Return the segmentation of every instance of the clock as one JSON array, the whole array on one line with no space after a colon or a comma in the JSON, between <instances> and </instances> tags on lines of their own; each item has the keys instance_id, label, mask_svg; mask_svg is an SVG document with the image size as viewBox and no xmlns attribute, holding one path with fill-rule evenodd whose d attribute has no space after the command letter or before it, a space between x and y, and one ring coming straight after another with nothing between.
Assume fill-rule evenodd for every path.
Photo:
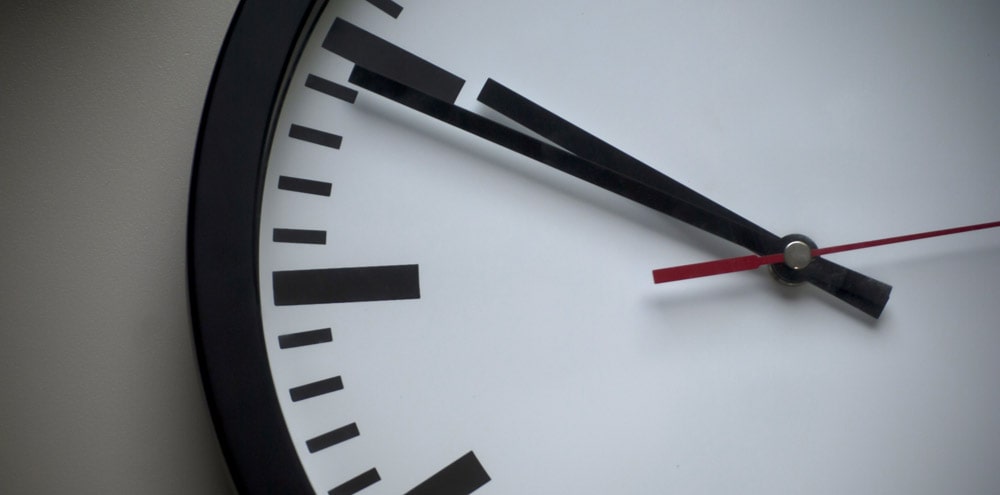
<instances>
[{"instance_id":1,"label":"clock","mask_svg":"<svg viewBox=\"0 0 1000 495\"><path fill-rule=\"evenodd\" d=\"M1000 487L994 461L1000 456L1000 375L999 234L991 229L815 258L808 249L996 220L1000 207L1000 82L998 9L982 5L844 2L836 4L712 2L290 0L279 2L246 0L238 8L217 65L201 126L190 202L189 273L192 310L205 390L233 479L244 493L416 494L607 493L995 493ZM794 244L806 257L745 273L654 284L650 272L657 268L749 254L780 254Z\"/></svg>"}]
</instances>

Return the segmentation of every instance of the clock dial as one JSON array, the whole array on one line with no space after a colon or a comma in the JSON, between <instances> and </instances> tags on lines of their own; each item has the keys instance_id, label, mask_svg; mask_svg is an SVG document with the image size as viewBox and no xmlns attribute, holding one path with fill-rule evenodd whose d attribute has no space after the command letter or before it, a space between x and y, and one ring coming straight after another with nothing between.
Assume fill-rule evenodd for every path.
<instances>
[{"instance_id":1,"label":"clock dial","mask_svg":"<svg viewBox=\"0 0 1000 495\"><path fill-rule=\"evenodd\" d=\"M821 245L993 220L1000 205L994 190L1000 179L1000 70L994 62L996 8L863 4L817 6L575 1L556 2L344 1L241 5L218 70L202 133L192 204L192 293L206 386L236 482L244 491L388 494L551 493L995 492L1000 486L991 462L1000 454L996 351L1000 346L1000 310L991 301L1000 281L1000 238L994 230L835 255L808 264L801 287L778 284L764 271L653 285L649 269L725 257L781 252L783 234L804 233Z\"/></svg>"}]
</instances>

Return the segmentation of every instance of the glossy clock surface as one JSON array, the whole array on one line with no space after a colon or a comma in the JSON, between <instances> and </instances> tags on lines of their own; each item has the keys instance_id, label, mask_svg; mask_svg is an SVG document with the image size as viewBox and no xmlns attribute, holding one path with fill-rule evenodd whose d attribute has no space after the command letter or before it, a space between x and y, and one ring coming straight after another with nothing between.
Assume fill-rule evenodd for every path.
<instances>
[{"instance_id":1,"label":"glossy clock surface","mask_svg":"<svg viewBox=\"0 0 1000 495\"><path fill-rule=\"evenodd\" d=\"M649 272L655 268L746 254L746 250L415 111L349 82L356 65L418 78L407 61L421 59L455 76L457 89L434 79L432 89L455 94L455 105L524 131L475 99L488 78L494 79L728 208L780 235L804 233L822 246L995 220L1000 212L1000 14L994 5L899 2L773 3L628 1L343 1L277 8L250 1L241 6L222 56L203 130L192 208L192 286L206 385L234 476L242 489L378 494L647 493L987 493L999 490L1000 407L1000 304L1000 232L986 231L835 255L834 261L894 286L882 318L874 319L808 285L786 288L764 270L654 286ZM227 123L247 133L211 135L213 108L238 84L259 85L259 94L233 100ZM242 77L227 78L223 63L262 49ZM201 178L212 167L227 170L217 184ZM240 37L274 41L266 50ZM224 212L202 221L198 208Z\"/></svg>"}]
</instances>

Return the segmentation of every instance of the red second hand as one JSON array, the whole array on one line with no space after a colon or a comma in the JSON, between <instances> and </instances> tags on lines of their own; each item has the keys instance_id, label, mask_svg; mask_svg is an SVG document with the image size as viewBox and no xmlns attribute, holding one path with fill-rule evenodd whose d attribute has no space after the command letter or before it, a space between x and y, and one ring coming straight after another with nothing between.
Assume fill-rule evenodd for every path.
<instances>
[{"instance_id":1,"label":"red second hand","mask_svg":"<svg viewBox=\"0 0 1000 495\"><path fill-rule=\"evenodd\" d=\"M754 255L712 261L654 270L653 277L654 283L662 283L687 279L755 269L761 266L784 262L784 253L779 253L762 256ZM854 243L810 250L813 258L823 255L891 244L992 228L1000 227L1000 221L992 222L934 231Z\"/></svg>"}]
</instances>

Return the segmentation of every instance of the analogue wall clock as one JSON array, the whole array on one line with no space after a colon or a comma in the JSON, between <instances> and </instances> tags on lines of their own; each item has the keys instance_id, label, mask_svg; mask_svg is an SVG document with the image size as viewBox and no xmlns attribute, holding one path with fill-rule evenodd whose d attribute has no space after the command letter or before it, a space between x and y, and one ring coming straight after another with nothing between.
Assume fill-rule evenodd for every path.
<instances>
[{"instance_id":1,"label":"analogue wall clock","mask_svg":"<svg viewBox=\"0 0 1000 495\"><path fill-rule=\"evenodd\" d=\"M240 4L220 55L202 124L191 196L189 267L192 308L205 388L231 472L241 492L350 494L993 493L1000 491L1000 359L1000 231L989 229L816 257L813 248L997 221L1000 211L1000 9L977 2L766 2L393 0L247 1ZM755 271L653 284L653 269L753 254L779 256Z\"/></svg>"}]
</instances>

